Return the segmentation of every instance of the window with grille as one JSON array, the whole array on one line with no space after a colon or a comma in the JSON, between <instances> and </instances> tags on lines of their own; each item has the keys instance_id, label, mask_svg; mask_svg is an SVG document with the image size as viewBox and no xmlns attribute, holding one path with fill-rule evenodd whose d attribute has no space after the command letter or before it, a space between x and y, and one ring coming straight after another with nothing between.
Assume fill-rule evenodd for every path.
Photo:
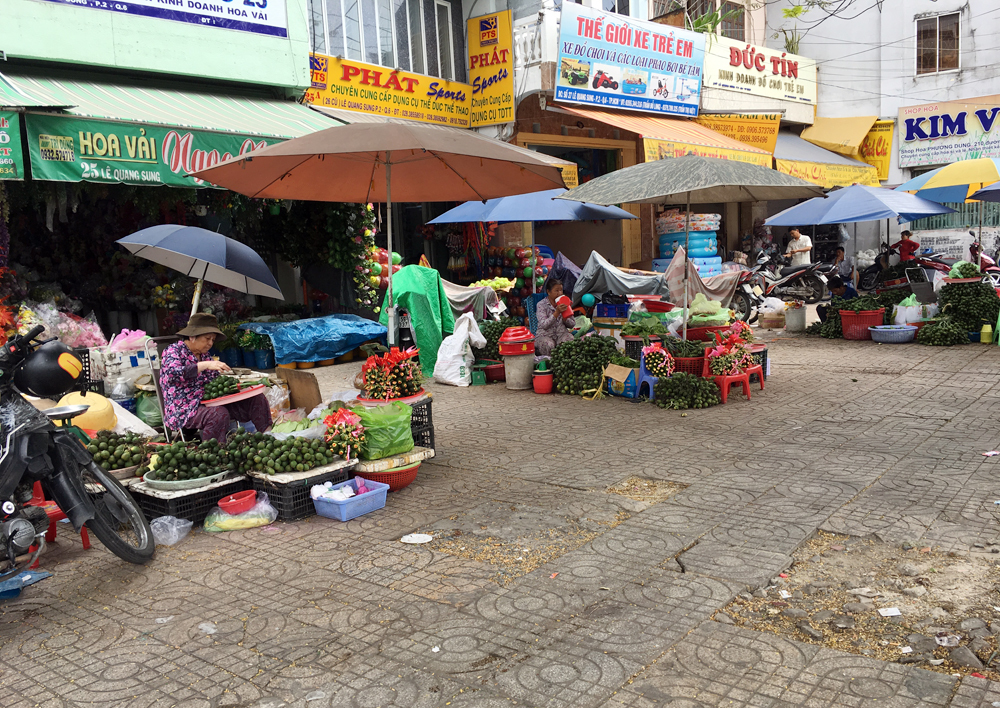
<instances>
[{"instance_id":1,"label":"window with grille","mask_svg":"<svg viewBox=\"0 0 1000 708\"><path fill-rule=\"evenodd\" d=\"M918 75L959 69L959 54L960 46L959 33L960 25L958 12L950 14L917 20L916 25L916 71Z\"/></svg>"},{"instance_id":2,"label":"window with grille","mask_svg":"<svg viewBox=\"0 0 1000 708\"><path fill-rule=\"evenodd\" d=\"M721 36L742 42L746 40L746 33L745 29L746 25L745 8L743 4L726 0L720 4L720 13L723 18L720 28Z\"/></svg>"},{"instance_id":3,"label":"window with grille","mask_svg":"<svg viewBox=\"0 0 1000 708\"><path fill-rule=\"evenodd\" d=\"M629 0L603 0L602 6L605 11L628 16L630 13L630 9Z\"/></svg>"}]
</instances>

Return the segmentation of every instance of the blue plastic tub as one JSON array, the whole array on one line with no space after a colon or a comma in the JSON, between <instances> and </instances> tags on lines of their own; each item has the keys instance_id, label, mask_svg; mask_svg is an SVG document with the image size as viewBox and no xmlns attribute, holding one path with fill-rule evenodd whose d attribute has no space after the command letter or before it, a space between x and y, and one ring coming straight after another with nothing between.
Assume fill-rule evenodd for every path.
<instances>
[{"instance_id":1,"label":"blue plastic tub","mask_svg":"<svg viewBox=\"0 0 1000 708\"><path fill-rule=\"evenodd\" d=\"M389 485L372 481L366 479L366 485L370 490L366 493L343 501L321 498L313 500L316 512L320 516L345 522L371 512L385 507ZM332 486L333 490L350 484L356 492L357 488L355 481L352 479Z\"/></svg>"}]
</instances>

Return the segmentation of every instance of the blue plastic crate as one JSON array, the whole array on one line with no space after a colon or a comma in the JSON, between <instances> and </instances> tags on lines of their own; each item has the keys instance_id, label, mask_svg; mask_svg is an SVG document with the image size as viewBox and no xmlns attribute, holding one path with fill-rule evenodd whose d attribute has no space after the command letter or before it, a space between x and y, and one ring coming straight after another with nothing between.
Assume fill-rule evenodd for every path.
<instances>
[{"instance_id":1,"label":"blue plastic crate","mask_svg":"<svg viewBox=\"0 0 1000 708\"><path fill-rule=\"evenodd\" d=\"M367 493L355 496L343 501L321 498L313 499L316 512L320 516L345 522L371 512L385 507L389 485L372 481L366 479L366 486L370 487ZM353 479L331 486L335 489L349 485L356 491L357 487Z\"/></svg>"},{"instance_id":2,"label":"blue plastic crate","mask_svg":"<svg viewBox=\"0 0 1000 708\"><path fill-rule=\"evenodd\" d=\"M627 318L629 313L629 304L614 304L596 303L594 317L619 318Z\"/></svg>"}]
</instances>

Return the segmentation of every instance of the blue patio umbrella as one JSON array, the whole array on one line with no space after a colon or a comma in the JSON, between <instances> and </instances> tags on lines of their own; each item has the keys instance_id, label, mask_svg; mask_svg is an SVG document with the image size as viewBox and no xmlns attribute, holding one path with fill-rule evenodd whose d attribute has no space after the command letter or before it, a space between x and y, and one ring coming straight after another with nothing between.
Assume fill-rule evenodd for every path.
<instances>
[{"instance_id":1,"label":"blue patio umbrella","mask_svg":"<svg viewBox=\"0 0 1000 708\"><path fill-rule=\"evenodd\" d=\"M588 203L556 199L568 190L560 188L481 201L468 201L430 221L431 224L474 222L495 222L499 223L549 221L621 220L638 218L628 212L616 206L601 206Z\"/></svg>"},{"instance_id":2,"label":"blue patio umbrella","mask_svg":"<svg viewBox=\"0 0 1000 708\"><path fill-rule=\"evenodd\" d=\"M279 299L284 299L277 282L266 264L253 249L235 240L202 228L170 224L146 228L116 241L134 254L181 272L198 280L192 304L192 314L197 312L203 280L246 293Z\"/></svg>"},{"instance_id":3,"label":"blue patio umbrella","mask_svg":"<svg viewBox=\"0 0 1000 708\"><path fill-rule=\"evenodd\" d=\"M1000 202L1000 182L996 182L975 192L969 196L970 200L986 201L993 202Z\"/></svg>"},{"instance_id":4,"label":"blue patio umbrella","mask_svg":"<svg viewBox=\"0 0 1000 708\"><path fill-rule=\"evenodd\" d=\"M905 192L856 184L830 193L824 197L817 197L787 209L767 219L765 225L792 226L849 223L895 218L902 222L939 214L950 213L955 210L933 201Z\"/></svg>"}]
</instances>

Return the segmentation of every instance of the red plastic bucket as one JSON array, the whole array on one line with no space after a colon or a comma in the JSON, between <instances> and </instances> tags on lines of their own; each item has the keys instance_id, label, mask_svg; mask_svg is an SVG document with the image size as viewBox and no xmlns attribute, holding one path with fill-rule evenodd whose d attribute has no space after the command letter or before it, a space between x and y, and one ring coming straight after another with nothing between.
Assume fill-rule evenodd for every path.
<instances>
[{"instance_id":1,"label":"red plastic bucket","mask_svg":"<svg viewBox=\"0 0 1000 708\"><path fill-rule=\"evenodd\" d=\"M256 502L256 490L247 490L230 495L224 498L219 501L219 507L228 514L235 515L243 513L252 509Z\"/></svg>"},{"instance_id":2,"label":"red plastic bucket","mask_svg":"<svg viewBox=\"0 0 1000 708\"><path fill-rule=\"evenodd\" d=\"M538 394L551 394L553 389L553 374L550 372L541 373L537 372L533 374L532 381L534 392Z\"/></svg>"}]
</instances>

